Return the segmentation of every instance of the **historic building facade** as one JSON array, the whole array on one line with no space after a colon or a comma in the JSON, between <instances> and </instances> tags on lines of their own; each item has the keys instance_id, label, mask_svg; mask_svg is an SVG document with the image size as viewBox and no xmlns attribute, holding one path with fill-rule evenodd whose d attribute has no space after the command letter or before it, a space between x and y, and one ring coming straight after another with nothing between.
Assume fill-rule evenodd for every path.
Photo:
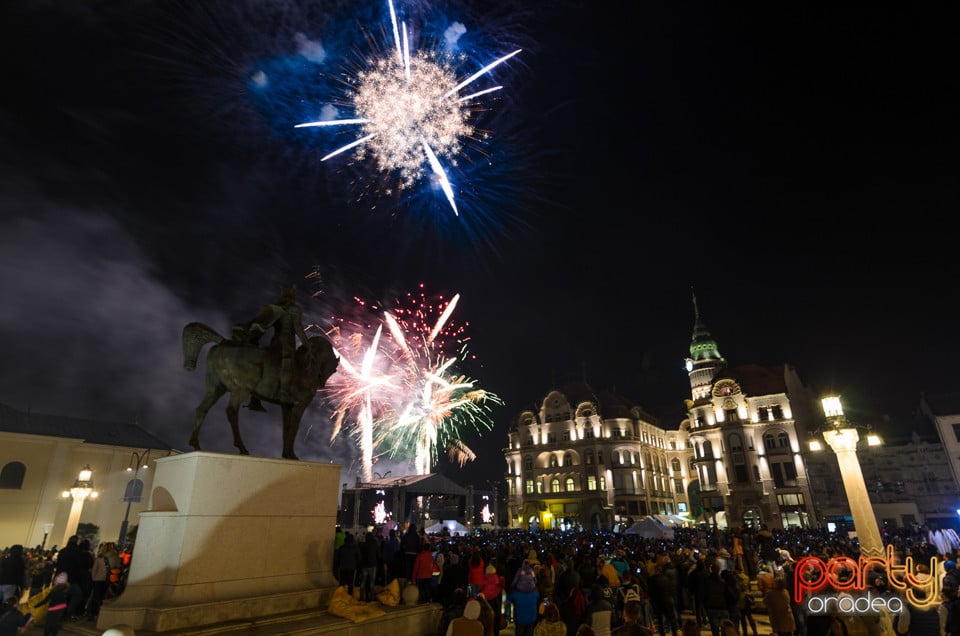
<instances>
[{"instance_id":1,"label":"historic building facade","mask_svg":"<svg viewBox=\"0 0 960 636\"><path fill-rule=\"evenodd\" d=\"M524 411L509 428L506 452L507 507L512 527L575 527L609 529L619 522L648 515L675 515L721 527L767 524L772 527L816 526L801 436L816 420L798 424L797 418L812 418L812 397L791 366L770 369L754 366L729 368L701 318L694 299L695 321L687 366L692 395L686 401L686 418L676 423L662 421L613 393L595 391L584 383L560 387L548 393L537 411Z\"/></svg>"}]
</instances>

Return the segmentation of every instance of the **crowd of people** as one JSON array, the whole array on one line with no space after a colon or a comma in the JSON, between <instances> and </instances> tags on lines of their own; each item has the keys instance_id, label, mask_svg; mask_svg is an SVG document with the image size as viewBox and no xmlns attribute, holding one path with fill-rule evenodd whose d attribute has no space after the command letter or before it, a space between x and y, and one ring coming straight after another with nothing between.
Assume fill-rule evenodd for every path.
<instances>
[{"instance_id":1,"label":"crowd of people","mask_svg":"<svg viewBox=\"0 0 960 636\"><path fill-rule=\"evenodd\" d=\"M372 599L375 587L397 578L417 585L420 603L435 602L444 606L437 635L481 634L496 636L509 624L515 636L596 636L600 635L689 636L709 631L711 636L760 636L755 612L761 613L771 632L780 636L896 636L960 636L960 571L955 566L958 547L931 540L930 528L902 528L883 533L884 545L890 545L899 564L912 557L917 577L943 577L939 601L922 606L908 602L905 593L889 583L887 568L879 562L863 571L864 585L836 595L836 600L857 595L886 601L868 611L844 610L845 604L834 602L824 610L811 612L805 603L811 592L797 602L794 581L818 578L812 566L796 575L798 560L813 555L826 562L835 557L859 558L860 548L855 536L818 530L754 528L726 530L676 529L671 539L648 539L633 535L598 532L569 533L503 530L458 536L430 536L413 524L402 530L370 531L356 537L338 528L333 566L342 586L359 587L360 599ZM858 573L841 569L834 573L841 581ZM923 595L924 586L913 586L911 599ZM932 558L937 572L928 571Z\"/></svg>"},{"instance_id":2,"label":"crowd of people","mask_svg":"<svg viewBox=\"0 0 960 636\"><path fill-rule=\"evenodd\" d=\"M40 546L30 549L15 545L4 548L0 563L0 591L2 595L3 611L0 615L0 635L23 633L30 627L32 612L22 610L23 606L44 609L43 636L55 636L65 621L96 620L104 600L120 592L125 570L130 558L130 552L120 552L114 542L102 542L95 551L90 540L73 535L62 548L45 549Z\"/></svg>"},{"instance_id":3,"label":"crowd of people","mask_svg":"<svg viewBox=\"0 0 960 636\"><path fill-rule=\"evenodd\" d=\"M439 603L442 607L437 636L498 636L508 625L515 636L696 636L709 630L711 636L761 636L754 614L759 611L776 636L960 636L960 569L956 568L959 545L932 540L929 528L913 527L883 533L897 566L912 558L909 595L891 580L885 560L860 569L847 567L861 556L857 540L843 533L794 529L676 529L671 538L652 539L619 533L498 530L456 536L427 534L414 523L404 529L370 530L358 535L336 528L332 568L340 583L361 601L375 601L378 589L395 580L415 585L419 603ZM65 620L95 620L104 599L119 592L118 575L129 563L130 553L119 553L114 542L103 542L94 552L89 541L73 536L62 549L6 547L0 559L0 635L24 633L30 617L18 608L27 597L31 607L45 607L44 634L54 636ZM876 601L868 611L846 611L838 601L825 611L812 611L806 602L822 573L811 565L798 565L807 555L825 562L842 557L854 559L831 573L837 583L856 579L857 585L840 591L834 599L863 597ZM936 594L936 598L924 603L924 594Z\"/></svg>"}]
</instances>

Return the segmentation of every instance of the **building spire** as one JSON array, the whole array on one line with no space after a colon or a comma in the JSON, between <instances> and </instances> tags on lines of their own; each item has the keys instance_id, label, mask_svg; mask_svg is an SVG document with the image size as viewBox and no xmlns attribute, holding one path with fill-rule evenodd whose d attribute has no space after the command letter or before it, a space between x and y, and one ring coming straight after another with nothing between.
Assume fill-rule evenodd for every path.
<instances>
[{"instance_id":1,"label":"building spire","mask_svg":"<svg viewBox=\"0 0 960 636\"><path fill-rule=\"evenodd\" d=\"M691 359L695 362L706 360L718 360L722 359L716 343L707 329L700 314L696 297L691 285L692 299L694 309L695 319L690 347L690 353Z\"/></svg>"}]
</instances>

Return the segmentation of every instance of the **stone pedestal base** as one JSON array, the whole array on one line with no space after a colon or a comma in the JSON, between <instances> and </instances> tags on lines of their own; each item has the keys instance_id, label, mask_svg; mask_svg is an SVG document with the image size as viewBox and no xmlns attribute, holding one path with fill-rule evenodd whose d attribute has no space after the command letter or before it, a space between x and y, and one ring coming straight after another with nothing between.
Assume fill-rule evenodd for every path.
<instances>
[{"instance_id":1,"label":"stone pedestal base","mask_svg":"<svg viewBox=\"0 0 960 636\"><path fill-rule=\"evenodd\" d=\"M235 620L245 620L324 605L337 584L331 568L341 465L202 452L194 452L158 459L149 510L140 515L136 544L126 588L120 597L103 605L97 624L98 630L124 623L139 631L163 632Z\"/></svg>"}]
</instances>

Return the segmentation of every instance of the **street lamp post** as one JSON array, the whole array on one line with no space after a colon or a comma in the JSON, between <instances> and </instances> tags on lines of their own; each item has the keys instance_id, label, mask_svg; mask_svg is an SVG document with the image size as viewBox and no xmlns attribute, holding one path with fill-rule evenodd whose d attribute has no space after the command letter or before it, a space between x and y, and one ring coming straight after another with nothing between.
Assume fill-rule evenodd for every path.
<instances>
[{"instance_id":1,"label":"street lamp post","mask_svg":"<svg viewBox=\"0 0 960 636\"><path fill-rule=\"evenodd\" d=\"M883 544L857 454L857 445L860 438L856 426L850 424L845 417L838 397L826 397L822 402L828 428L822 432L824 439L836 455L846 495L856 531L862 556L878 556L883 554ZM879 437L872 433L867 436L868 445L873 446L881 444ZM814 441L811 445L811 450L820 450L818 442Z\"/></svg>"},{"instance_id":2,"label":"street lamp post","mask_svg":"<svg viewBox=\"0 0 960 636\"><path fill-rule=\"evenodd\" d=\"M142 483L138 481L138 477L140 469L148 469L149 456L152 450L148 449L141 453L133 452L126 471L133 472L132 478L128 483L124 491L124 499L127 503L124 517L121 525L117 544L119 549L125 547L128 528L129 517L132 501L140 502L142 497Z\"/></svg>"},{"instance_id":3,"label":"street lamp post","mask_svg":"<svg viewBox=\"0 0 960 636\"><path fill-rule=\"evenodd\" d=\"M68 490L63 491L60 495L64 498L72 498L72 504L61 546L66 545L68 539L76 533L78 526L84 503L87 498L96 498L98 494L94 487L92 476L92 468L86 464L79 474L72 487Z\"/></svg>"}]
</instances>

